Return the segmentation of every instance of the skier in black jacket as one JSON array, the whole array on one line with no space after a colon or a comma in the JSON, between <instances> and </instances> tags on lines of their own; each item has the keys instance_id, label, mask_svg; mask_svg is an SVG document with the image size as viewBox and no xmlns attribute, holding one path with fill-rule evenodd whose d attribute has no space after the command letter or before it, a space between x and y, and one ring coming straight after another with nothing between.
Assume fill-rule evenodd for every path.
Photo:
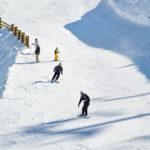
<instances>
[{"instance_id":1,"label":"skier in black jacket","mask_svg":"<svg viewBox=\"0 0 150 150\"><path fill-rule=\"evenodd\" d=\"M55 72L52 79L52 83L55 79L55 83L57 81L60 75L60 73L63 74L63 68L61 63L58 64L60 65L58 65L54 68L54 72Z\"/></svg>"},{"instance_id":2,"label":"skier in black jacket","mask_svg":"<svg viewBox=\"0 0 150 150\"><path fill-rule=\"evenodd\" d=\"M80 100L78 104L78 107L80 107L80 104L83 100L84 102L84 104L82 108L82 114L79 116L87 116L88 114L88 110L87 110L90 103L90 99L89 96L81 91L80 93L81 95Z\"/></svg>"}]
</instances>

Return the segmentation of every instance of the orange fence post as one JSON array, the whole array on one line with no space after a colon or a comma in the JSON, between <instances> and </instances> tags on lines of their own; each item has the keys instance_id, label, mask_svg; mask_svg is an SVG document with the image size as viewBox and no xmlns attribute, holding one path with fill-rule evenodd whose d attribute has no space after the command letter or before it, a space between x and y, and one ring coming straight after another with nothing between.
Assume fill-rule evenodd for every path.
<instances>
[{"instance_id":1,"label":"orange fence post","mask_svg":"<svg viewBox=\"0 0 150 150\"><path fill-rule=\"evenodd\" d=\"M2 27L2 21L0 16L0 30Z\"/></svg>"},{"instance_id":2,"label":"orange fence post","mask_svg":"<svg viewBox=\"0 0 150 150\"><path fill-rule=\"evenodd\" d=\"M29 36L26 36L26 45L29 49Z\"/></svg>"},{"instance_id":3,"label":"orange fence post","mask_svg":"<svg viewBox=\"0 0 150 150\"><path fill-rule=\"evenodd\" d=\"M21 30L18 30L18 40L21 40Z\"/></svg>"},{"instance_id":4,"label":"orange fence post","mask_svg":"<svg viewBox=\"0 0 150 150\"><path fill-rule=\"evenodd\" d=\"M11 24L11 30L13 33L14 29L14 24Z\"/></svg>"},{"instance_id":5,"label":"orange fence post","mask_svg":"<svg viewBox=\"0 0 150 150\"><path fill-rule=\"evenodd\" d=\"M17 36L18 32L18 27L15 27L15 30L14 35Z\"/></svg>"},{"instance_id":6,"label":"orange fence post","mask_svg":"<svg viewBox=\"0 0 150 150\"><path fill-rule=\"evenodd\" d=\"M25 32L23 32L22 35L21 42L24 43L25 39Z\"/></svg>"}]
</instances>

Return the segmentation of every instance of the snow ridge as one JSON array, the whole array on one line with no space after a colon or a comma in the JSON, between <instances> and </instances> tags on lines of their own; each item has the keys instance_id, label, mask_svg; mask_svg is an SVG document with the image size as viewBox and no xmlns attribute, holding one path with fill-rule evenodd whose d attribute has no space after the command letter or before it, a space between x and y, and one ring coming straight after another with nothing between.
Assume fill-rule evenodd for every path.
<instances>
[{"instance_id":1,"label":"snow ridge","mask_svg":"<svg viewBox=\"0 0 150 150\"><path fill-rule=\"evenodd\" d=\"M150 26L150 1L148 0L109 0L109 2L112 7L118 14L127 19L133 22L135 22L141 24Z\"/></svg>"},{"instance_id":2,"label":"snow ridge","mask_svg":"<svg viewBox=\"0 0 150 150\"><path fill-rule=\"evenodd\" d=\"M20 43L9 30L5 28L0 30L0 44L1 42L0 51L1 55L0 56L0 68L1 72L0 77L0 98L1 98L5 89L5 87L7 80L9 72L9 68L12 67L15 62L16 57L19 50L20 50L24 47L23 44Z\"/></svg>"},{"instance_id":3,"label":"snow ridge","mask_svg":"<svg viewBox=\"0 0 150 150\"><path fill-rule=\"evenodd\" d=\"M35 59L34 48L26 49L15 39L7 29L1 29L1 40L0 51L3 56L2 58L0 54L1 64L0 71L4 71L0 78L2 85L2 92L0 102L0 150L69 150L150 150L150 92L149 49L150 29L148 26L132 22L116 13L110 4L108 0L89 0L89 4L86 0L43 0L34 0L30 1L24 0L10 0L7 11L2 17L9 22L15 21L22 28L31 34L31 41L38 37L41 49L40 58L40 63L35 63ZM91 99L89 110L90 119L84 119L76 116L82 112L82 106L78 107L81 90L88 94ZM50 81L53 75L53 68L61 62L64 69L64 74L59 79L59 83L51 83ZM54 50L58 45L60 62L54 62ZM0 0L0 5L3 1L4 0ZM121 4L121 0L117 1Z\"/></svg>"}]
</instances>

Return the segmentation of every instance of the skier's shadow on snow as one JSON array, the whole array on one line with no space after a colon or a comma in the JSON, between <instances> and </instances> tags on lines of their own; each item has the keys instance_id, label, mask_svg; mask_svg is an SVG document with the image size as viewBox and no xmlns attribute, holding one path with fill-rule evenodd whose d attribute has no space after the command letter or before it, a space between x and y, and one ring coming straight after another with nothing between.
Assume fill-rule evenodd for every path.
<instances>
[{"instance_id":1,"label":"skier's shadow on snow","mask_svg":"<svg viewBox=\"0 0 150 150\"><path fill-rule=\"evenodd\" d=\"M72 32L75 36L88 45L93 47L107 49L115 52L125 56L131 59L136 66L138 66L140 72L142 72L149 80L150 78L150 73L149 69L150 63L150 27L145 25L142 25L132 22L121 17L113 10L108 1L109 0L102 0L95 9L92 10L87 13L83 16L82 16L81 20L65 25L65 28Z\"/></svg>"},{"instance_id":2,"label":"skier's shadow on snow","mask_svg":"<svg viewBox=\"0 0 150 150\"><path fill-rule=\"evenodd\" d=\"M32 53L25 53L21 52L20 54L27 56L32 55L34 56L36 54Z\"/></svg>"},{"instance_id":3,"label":"skier's shadow on snow","mask_svg":"<svg viewBox=\"0 0 150 150\"><path fill-rule=\"evenodd\" d=\"M34 61L35 62L29 62L19 63L15 63L18 65L22 65L35 64L41 64L54 62L56 61L42 61L38 62L38 63Z\"/></svg>"},{"instance_id":4,"label":"skier's shadow on snow","mask_svg":"<svg viewBox=\"0 0 150 150\"><path fill-rule=\"evenodd\" d=\"M32 64L36 64L36 62L26 62L24 63L16 63L16 65L25 65Z\"/></svg>"},{"instance_id":5,"label":"skier's shadow on snow","mask_svg":"<svg viewBox=\"0 0 150 150\"><path fill-rule=\"evenodd\" d=\"M119 69L131 67L136 65L134 64L128 64L130 65L127 65L123 66L117 68Z\"/></svg>"},{"instance_id":6,"label":"skier's shadow on snow","mask_svg":"<svg viewBox=\"0 0 150 150\"><path fill-rule=\"evenodd\" d=\"M32 82L33 86L35 84L41 84L44 83L42 84L47 83L53 83L50 81L35 81L37 82Z\"/></svg>"}]
</instances>

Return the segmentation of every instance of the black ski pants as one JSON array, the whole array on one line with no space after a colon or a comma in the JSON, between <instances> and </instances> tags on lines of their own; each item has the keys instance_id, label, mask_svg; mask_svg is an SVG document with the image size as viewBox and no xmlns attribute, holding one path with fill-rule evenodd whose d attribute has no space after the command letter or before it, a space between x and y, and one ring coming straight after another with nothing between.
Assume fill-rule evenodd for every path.
<instances>
[{"instance_id":1,"label":"black ski pants","mask_svg":"<svg viewBox=\"0 0 150 150\"><path fill-rule=\"evenodd\" d=\"M82 108L82 115L87 116L88 114L88 110L89 102L85 102Z\"/></svg>"},{"instance_id":2,"label":"black ski pants","mask_svg":"<svg viewBox=\"0 0 150 150\"><path fill-rule=\"evenodd\" d=\"M52 81L55 81L53 80L57 81L60 75L60 72L55 72L53 76Z\"/></svg>"}]
</instances>

